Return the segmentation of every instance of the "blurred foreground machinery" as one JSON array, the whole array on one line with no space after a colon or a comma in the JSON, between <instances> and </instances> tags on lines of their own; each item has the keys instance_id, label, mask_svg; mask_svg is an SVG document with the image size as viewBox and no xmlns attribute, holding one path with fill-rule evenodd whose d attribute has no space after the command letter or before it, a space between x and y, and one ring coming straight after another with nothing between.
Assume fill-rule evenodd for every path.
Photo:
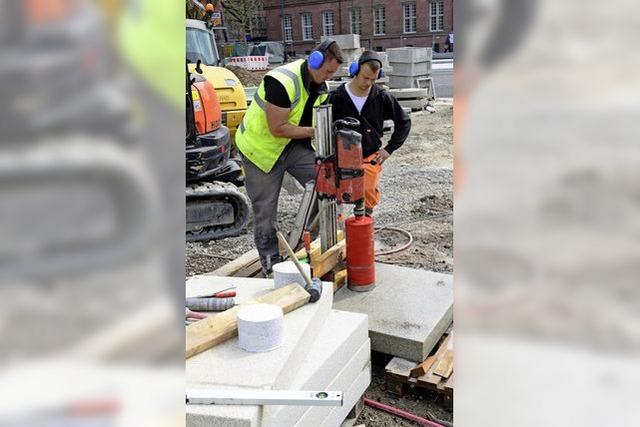
<instances>
[{"instance_id":1,"label":"blurred foreground machinery","mask_svg":"<svg viewBox=\"0 0 640 427\"><path fill-rule=\"evenodd\" d=\"M30 276L53 278L58 274L91 271L99 267L106 267L141 253L150 235L149 215L152 210L152 196L149 191L149 180L132 144L130 105L122 91L108 79L107 53L102 16L89 2L74 0L28 0L22 1L0 0L0 179L0 215L3 219L0 231L0 278Z\"/></svg>"}]
</instances>

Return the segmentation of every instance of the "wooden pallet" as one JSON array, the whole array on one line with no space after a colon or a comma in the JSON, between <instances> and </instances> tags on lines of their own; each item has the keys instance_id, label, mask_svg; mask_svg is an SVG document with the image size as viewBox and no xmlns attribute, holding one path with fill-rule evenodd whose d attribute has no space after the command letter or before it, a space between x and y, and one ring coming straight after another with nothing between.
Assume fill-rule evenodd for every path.
<instances>
[{"instance_id":1,"label":"wooden pallet","mask_svg":"<svg viewBox=\"0 0 640 427\"><path fill-rule=\"evenodd\" d=\"M437 392L443 395L446 404L452 409L453 403L454 380L453 363L453 335L452 326L450 326L430 355L422 363L418 364L395 356L386 366L386 383L388 392L402 397L410 387L416 387Z\"/></svg>"}]
</instances>

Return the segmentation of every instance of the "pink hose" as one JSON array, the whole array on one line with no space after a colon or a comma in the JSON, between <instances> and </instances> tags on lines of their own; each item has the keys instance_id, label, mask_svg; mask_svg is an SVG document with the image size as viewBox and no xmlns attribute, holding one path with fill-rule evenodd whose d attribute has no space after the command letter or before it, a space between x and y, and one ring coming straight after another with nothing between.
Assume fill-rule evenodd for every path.
<instances>
[{"instance_id":1,"label":"pink hose","mask_svg":"<svg viewBox=\"0 0 640 427\"><path fill-rule=\"evenodd\" d=\"M423 426L436 427L445 427L440 424L430 421L426 419L405 411L383 403L369 399L365 397L364 400L365 405L369 406L373 408L387 412L401 417L414 422L418 423Z\"/></svg>"}]
</instances>

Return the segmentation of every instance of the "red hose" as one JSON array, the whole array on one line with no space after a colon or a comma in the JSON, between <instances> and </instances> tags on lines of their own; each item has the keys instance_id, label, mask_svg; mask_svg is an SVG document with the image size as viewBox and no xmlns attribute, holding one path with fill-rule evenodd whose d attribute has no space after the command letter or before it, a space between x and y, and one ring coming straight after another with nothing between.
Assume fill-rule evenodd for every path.
<instances>
[{"instance_id":1,"label":"red hose","mask_svg":"<svg viewBox=\"0 0 640 427\"><path fill-rule=\"evenodd\" d=\"M440 424L430 421L426 419L405 411L383 403L376 401L370 399L365 397L364 400L365 405L369 406L373 408L387 412L401 417L408 420L413 421L423 426L434 427L445 427Z\"/></svg>"}]
</instances>

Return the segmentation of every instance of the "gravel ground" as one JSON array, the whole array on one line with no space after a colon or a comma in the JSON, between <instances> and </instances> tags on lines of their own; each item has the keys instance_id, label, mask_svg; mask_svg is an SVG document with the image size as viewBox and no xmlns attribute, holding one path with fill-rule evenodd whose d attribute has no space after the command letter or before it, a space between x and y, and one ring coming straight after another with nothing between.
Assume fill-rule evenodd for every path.
<instances>
[{"instance_id":1,"label":"gravel ground","mask_svg":"<svg viewBox=\"0 0 640 427\"><path fill-rule=\"evenodd\" d=\"M414 242L406 251L378 258L381 262L447 273L453 273L453 238L452 111L453 105L451 100L442 100L434 104L438 112L431 114L423 111L411 113L412 131L404 146L394 153L385 164L381 181L382 200L375 212L377 226L397 227L411 232ZM372 357L373 377L371 385L365 394L369 398L393 405L424 417L433 417L452 422L452 413L445 408L441 397L433 393L415 389L402 398L393 398L386 392L384 384L384 369L389 356L374 353ZM251 221L248 228L239 236L206 243L188 243L186 251L186 272L188 276L212 271L253 248L252 227ZM286 231L295 218L303 191L292 181L285 184L279 200L279 227ZM412 426L416 424L370 408L365 407L357 422L370 426ZM376 245L378 249L389 249L405 243L407 238L396 232L381 230L376 235Z\"/></svg>"}]
</instances>

